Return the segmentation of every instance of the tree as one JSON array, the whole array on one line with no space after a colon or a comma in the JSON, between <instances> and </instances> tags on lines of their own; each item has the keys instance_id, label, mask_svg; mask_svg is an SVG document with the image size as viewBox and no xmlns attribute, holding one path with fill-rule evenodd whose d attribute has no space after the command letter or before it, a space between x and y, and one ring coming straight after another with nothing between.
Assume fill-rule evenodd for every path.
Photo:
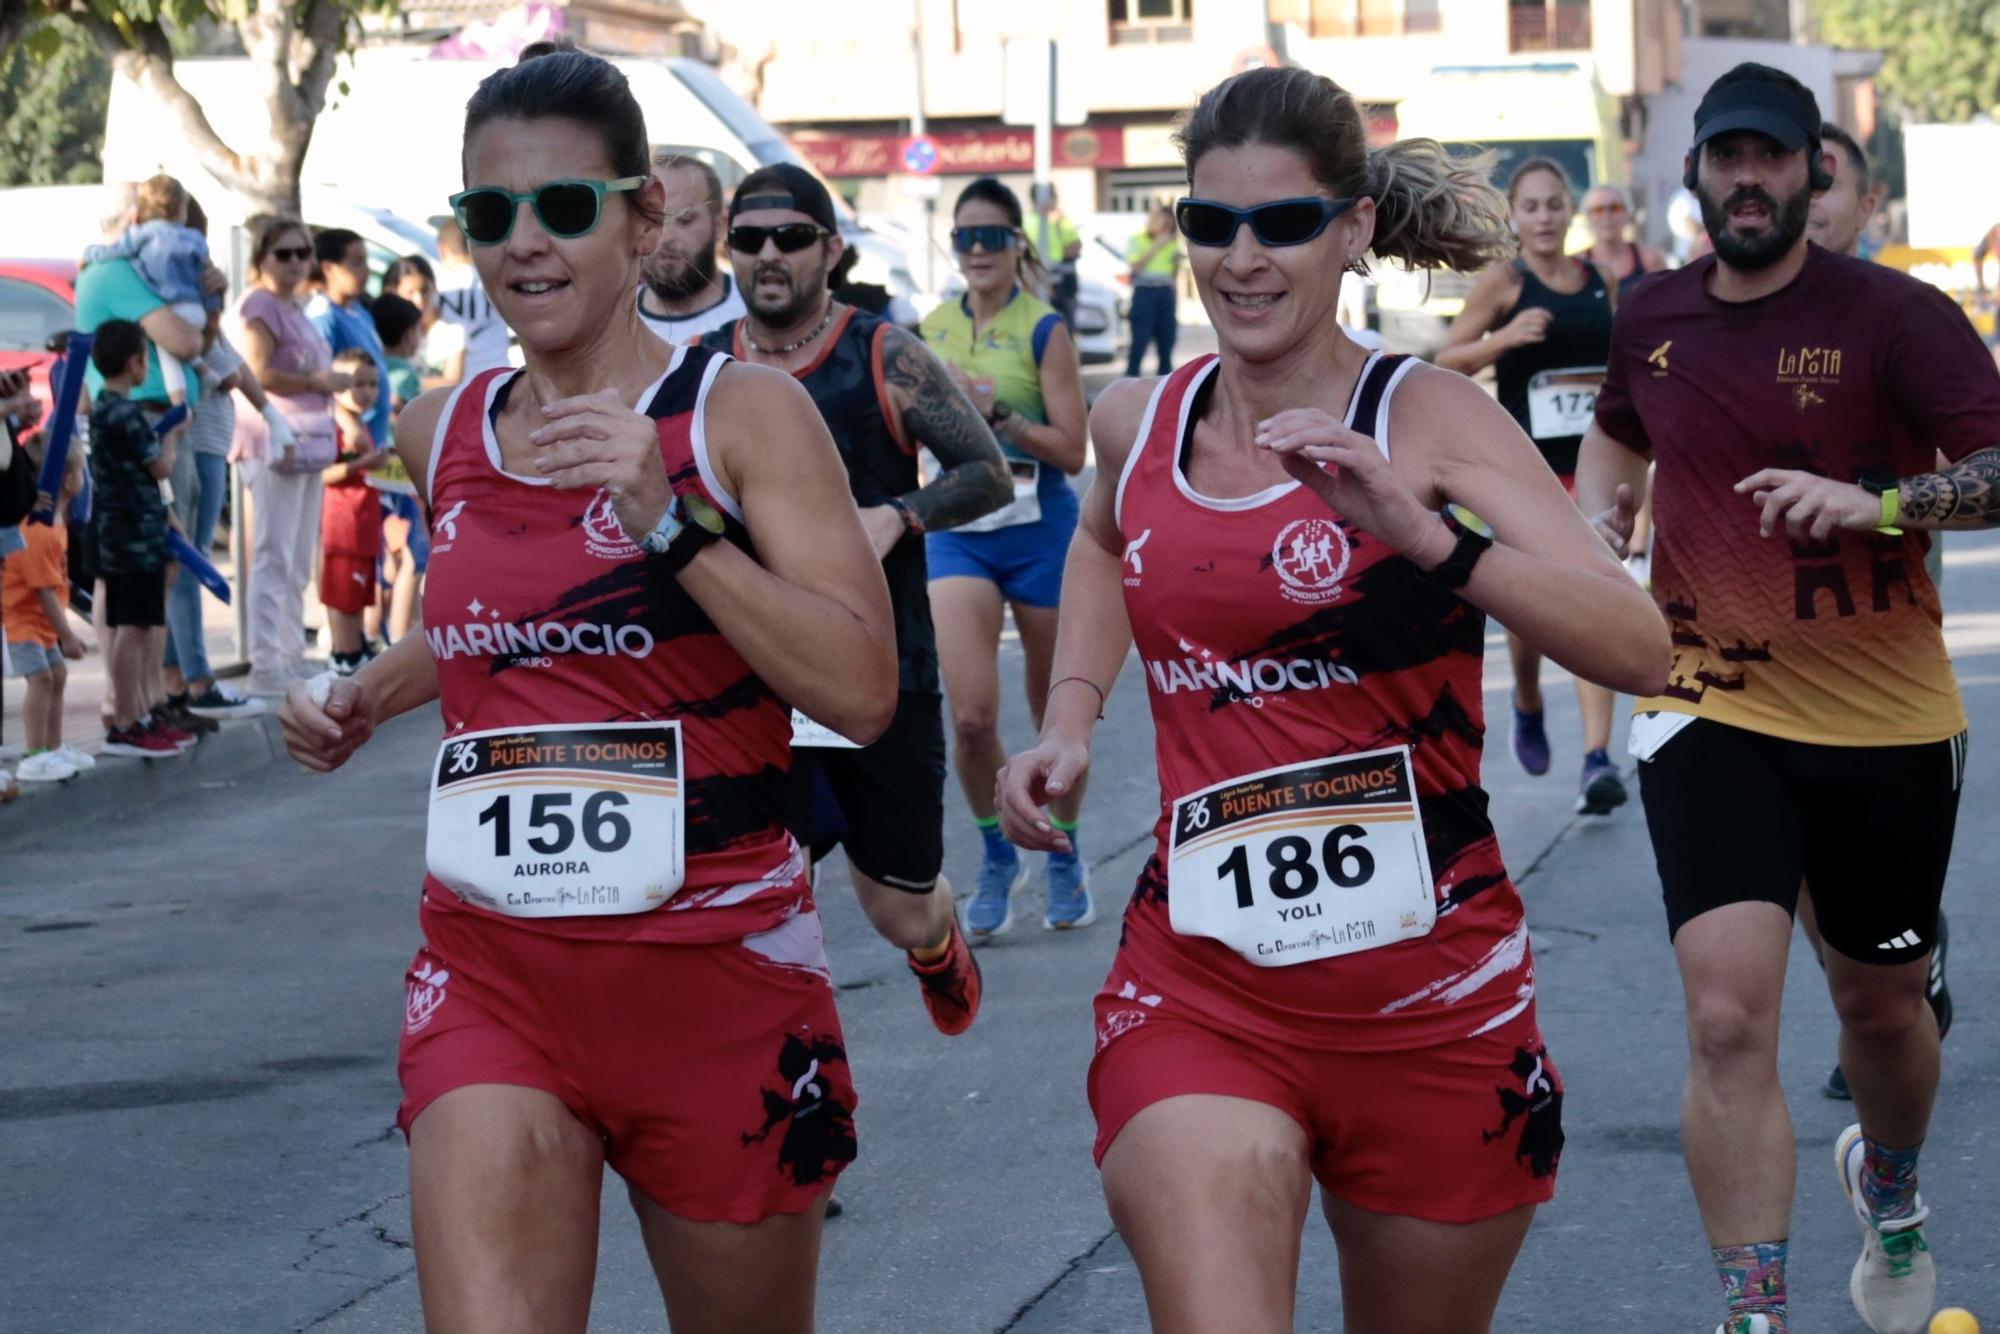
<instances>
[{"instance_id":1,"label":"tree","mask_svg":"<svg viewBox=\"0 0 2000 1334\"><path fill-rule=\"evenodd\" d=\"M1886 60L1875 78L1886 101L1912 122L1963 122L1979 114L2000 115L2000 5L1993 0L1814 0L1820 37L1839 46L1883 51Z\"/></svg>"},{"instance_id":2,"label":"tree","mask_svg":"<svg viewBox=\"0 0 2000 1334\"><path fill-rule=\"evenodd\" d=\"M384 0L85 0L0 0L0 58L9 58L17 45L44 59L53 54L46 36L49 19L62 16L88 36L113 70L153 96L211 174L260 211L298 214L300 173L318 115L324 109L338 56L352 44L361 11L392 7ZM261 70L269 125L262 141L230 145L174 75L175 35L208 22L233 31L247 56Z\"/></svg>"},{"instance_id":3,"label":"tree","mask_svg":"<svg viewBox=\"0 0 2000 1334\"><path fill-rule=\"evenodd\" d=\"M93 43L65 20L53 20L37 28L31 37L0 57L0 140L0 186L92 183L101 178L101 147L111 70Z\"/></svg>"}]
</instances>

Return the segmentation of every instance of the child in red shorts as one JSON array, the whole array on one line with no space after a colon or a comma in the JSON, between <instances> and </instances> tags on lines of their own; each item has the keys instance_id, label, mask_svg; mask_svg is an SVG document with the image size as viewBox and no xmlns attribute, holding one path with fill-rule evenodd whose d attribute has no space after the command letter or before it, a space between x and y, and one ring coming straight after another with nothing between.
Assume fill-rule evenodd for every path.
<instances>
[{"instance_id":1,"label":"child in red shorts","mask_svg":"<svg viewBox=\"0 0 2000 1334\"><path fill-rule=\"evenodd\" d=\"M379 493L367 483L366 474L387 462L391 452L375 445L365 420L381 390L375 365L365 349L346 349L333 358L332 369L352 376L350 385L333 396L334 414L341 447L340 459L322 472L320 597L327 611L331 640L331 668L338 676L352 675L368 658L362 616L375 599L377 562L381 554L383 537Z\"/></svg>"}]
</instances>

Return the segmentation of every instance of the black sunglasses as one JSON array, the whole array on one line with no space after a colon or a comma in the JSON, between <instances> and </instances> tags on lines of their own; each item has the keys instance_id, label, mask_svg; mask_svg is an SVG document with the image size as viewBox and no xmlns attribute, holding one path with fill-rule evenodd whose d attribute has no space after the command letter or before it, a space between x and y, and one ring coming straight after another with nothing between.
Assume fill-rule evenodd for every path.
<instances>
[{"instance_id":1,"label":"black sunglasses","mask_svg":"<svg viewBox=\"0 0 2000 1334\"><path fill-rule=\"evenodd\" d=\"M312 258L313 252L310 247L275 247L268 253L272 258L280 262L303 262Z\"/></svg>"},{"instance_id":2,"label":"black sunglasses","mask_svg":"<svg viewBox=\"0 0 2000 1334\"><path fill-rule=\"evenodd\" d=\"M753 255L761 253L767 239L774 242L779 252L788 254L802 251L830 233L815 224L808 222L794 222L768 227L745 225L731 226L727 233L727 244L732 251Z\"/></svg>"},{"instance_id":3,"label":"black sunglasses","mask_svg":"<svg viewBox=\"0 0 2000 1334\"><path fill-rule=\"evenodd\" d=\"M952 244L956 252L970 254L976 245L990 252L997 252L1014 249L1017 234L1016 229L1008 225L956 226L951 233Z\"/></svg>"},{"instance_id":4,"label":"black sunglasses","mask_svg":"<svg viewBox=\"0 0 2000 1334\"><path fill-rule=\"evenodd\" d=\"M1279 200L1244 209L1191 197L1181 198L1174 211L1179 232L1192 244L1208 247L1230 246L1240 226L1247 222L1260 244L1273 247L1300 245L1317 238L1332 221L1358 201L1353 198L1330 199L1314 196Z\"/></svg>"},{"instance_id":5,"label":"black sunglasses","mask_svg":"<svg viewBox=\"0 0 2000 1334\"><path fill-rule=\"evenodd\" d=\"M613 180L567 179L548 182L531 191L518 193L495 187L475 187L450 196L454 216L468 241L481 245L498 245L511 235L520 202L530 202L540 225L552 238L573 239L592 232L600 221L604 195L637 190L647 182L648 176L630 176Z\"/></svg>"}]
</instances>

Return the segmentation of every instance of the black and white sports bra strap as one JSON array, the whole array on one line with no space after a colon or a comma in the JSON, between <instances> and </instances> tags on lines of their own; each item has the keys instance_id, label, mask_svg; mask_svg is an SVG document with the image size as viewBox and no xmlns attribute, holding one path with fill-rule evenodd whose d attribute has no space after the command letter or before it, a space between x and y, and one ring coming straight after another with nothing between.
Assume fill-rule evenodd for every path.
<instances>
[{"instance_id":1,"label":"black and white sports bra strap","mask_svg":"<svg viewBox=\"0 0 2000 1334\"><path fill-rule=\"evenodd\" d=\"M1406 354L1376 356L1367 368L1357 392L1352 427L1355 431L1379 440L1378 418L1399 368L1411 358Z\"/></svg>"}]
</instances>

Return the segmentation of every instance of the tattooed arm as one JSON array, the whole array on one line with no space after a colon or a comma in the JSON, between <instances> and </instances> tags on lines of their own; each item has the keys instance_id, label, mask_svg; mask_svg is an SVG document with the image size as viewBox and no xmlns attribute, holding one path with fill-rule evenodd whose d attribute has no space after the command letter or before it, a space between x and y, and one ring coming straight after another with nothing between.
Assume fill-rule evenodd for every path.
<instances>
[{"instance_id":1,"label":"tattooed arm","mask_svg":"<svg viewBox=\"0 0 2000 1334\"><path fill-rule=\"evenodd\" d=\"M923 343L898 327L885 332L881 371L900 419L903 438L929 449L943 468L929 484L900 498L927 531L942 531L967 523L1011 502L1013 495L1011 478L991 428L950 378L950 374Z\"/></svg>"},{"instance_id":2,"label":"tattooed arm","mask_svg":"<svg viewBox=\"0 0 2000 1334\"><path fill-rule=\"evenodd\" d=\"M1958 463L1933 472L1899 480L1900 526L1942 529L1973 529L2000 526L2000 448L1990 448L1972 453Z\"/></svg>"},{"instance_id":3,"label":"tattooed arm","mask_svg":"<svg viewBox=\"0 0 2000 1334\"><path fill-rule=\"evenodd\" d=\"M1765 469L1739 482L1734 489L1762 507L1761 532L1768 538L1781 520L1793 538L1823 540L1835 530L1872 531L1882 523L1883 508L1880 496L1856 485L1791 470ZM1895 525L1902 528L1966 530L2000 526L2000 446L1977 451L1956 463L1928 473L1901 479L1897 485L1898 516Z\"/></svg>"}]
</instances>

